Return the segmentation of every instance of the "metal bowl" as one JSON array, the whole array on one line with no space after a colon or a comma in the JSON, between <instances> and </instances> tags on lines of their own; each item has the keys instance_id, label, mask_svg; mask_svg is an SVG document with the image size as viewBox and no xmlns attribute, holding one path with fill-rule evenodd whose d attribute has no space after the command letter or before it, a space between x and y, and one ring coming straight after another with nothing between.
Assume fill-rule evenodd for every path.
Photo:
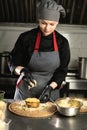
<instances>
[{"instance_id":1,"label":"metal bowl","mask_svg":"<svg viewBox=\"0 0 87 130\"><path fill-rule=\"evenodd\" d=\"M65 116L76 116L80 111L80 107L81 109L82 103L81 102L76 100L72 98L66 97L68 98L63 98L59 99L56 101L57 107L59 113Z\"/></svg>"}]
</instances>

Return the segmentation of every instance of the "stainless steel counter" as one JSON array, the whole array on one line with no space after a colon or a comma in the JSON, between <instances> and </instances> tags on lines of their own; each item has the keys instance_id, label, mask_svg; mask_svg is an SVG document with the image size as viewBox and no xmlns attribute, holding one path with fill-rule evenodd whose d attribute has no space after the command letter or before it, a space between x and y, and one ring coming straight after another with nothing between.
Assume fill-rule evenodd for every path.
<instances>
[{"instance_id":1,"label":"stainless steel counter","mask_svg":"<svg viewBox=\"0 0 87 130\"><path fill-rule=\"evenodd\" d=\"M76 78L66 77L66 82L69 83L69 89L76 90L87 90L87 79L80 79Z\"/></svg>"},{"instance_id":2,"label":"stainless steel counter","mask_svg":"<svg viewBox=\"0 0 87 130\"><path fill-rule=\"evenodd\" d=\"M87 79L83 79L75 77L68 77L67 75L66 80L66 82L78 82L83 83L87 83Z\"/></svg>"},{"instance_id":3,"label":"stainless steel counter","mask_svg":"<svg viewBox=\"0 0 87 130\"><path fill-rule=\"evenodd\" d=\"M54 115L50 117L44 118L31 118L19 116L10 112L11 111L7 110L7 118L10 118L12 120L9 127L9 130L84 130L82 129L87 130L87 113L79 113L77 116L73 117L65 117L59 114L58 112Z\"/></svg>"}]
</instances>

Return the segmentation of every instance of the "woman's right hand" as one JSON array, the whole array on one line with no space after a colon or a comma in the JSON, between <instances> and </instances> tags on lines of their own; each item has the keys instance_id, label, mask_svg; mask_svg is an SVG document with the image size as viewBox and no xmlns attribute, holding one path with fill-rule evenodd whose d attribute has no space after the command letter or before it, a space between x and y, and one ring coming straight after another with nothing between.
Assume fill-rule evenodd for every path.
<instances>
[{"instance_id":1,"label":"woman's right hand","mask_svg":"<svg viewBox=\"0 0 87 130\"><path fill-rule=\"evenodd\" d=\"M23 78L24 80L24 82L25 80L28 85L28 87L29 89L33 87L36 87L37 82L35 81L37 80L34 80L31 74L27 68L23 68L20 72L20 74L24 74Z\"/></svg>"},{"instance_id":2,"label":"woman's right hand","mask_svg":"<svg viewBox=\"0 0 87 130\"><path fill-rule=\"evenodd\" d=\"M37 80L34 80L31 74L28 69L21 66L17 66L19 67L16 67L15 72L17 75L20 75L17 81L16 87L17 85L18 87L22 80L24 80L27 84L29 89L33 87L36 87L37 82L35 81Z\"/></svg>"}]
</instances>

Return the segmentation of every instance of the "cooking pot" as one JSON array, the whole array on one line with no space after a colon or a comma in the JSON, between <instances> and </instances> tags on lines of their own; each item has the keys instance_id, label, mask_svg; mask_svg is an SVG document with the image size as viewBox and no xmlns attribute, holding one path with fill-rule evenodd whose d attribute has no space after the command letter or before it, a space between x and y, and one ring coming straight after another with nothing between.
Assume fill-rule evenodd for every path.
<instances>
[{"instance_id":1,"label":"cooking pot","mask_svg":"<svg viewBox=\"0 0 87 130\"><path fill-rule=\"evenodd\" d=\"M79 57L79 77L83 79L87 79L87 57Z\"/></svg>"},{"instance_id":2,"label":"cooking pot","mask_svg":"<svg viewBox=\"0 0 87 130\"><path fill-rule=\"evenodd\" d=\"M83 105L80 101L73 99L75 98L70 97L66 97L64 98L60 98L56 100L57 108L59 113L65 116L70 116L68 117L73 116L77 116L75 115L79 114L81 106Z\"/></svg>"},{"instance_id":3,"label":"cooking pot","mask_svg":"<svg viewBox=\"0 0 87 130\"><path fill-rule=\"evenodd\" d=\"M10 71L8 65L9 53L10 52L2 52L4 53L0 53L0 74L6 75L10 74Z\"/></svg>"}]
</instances>

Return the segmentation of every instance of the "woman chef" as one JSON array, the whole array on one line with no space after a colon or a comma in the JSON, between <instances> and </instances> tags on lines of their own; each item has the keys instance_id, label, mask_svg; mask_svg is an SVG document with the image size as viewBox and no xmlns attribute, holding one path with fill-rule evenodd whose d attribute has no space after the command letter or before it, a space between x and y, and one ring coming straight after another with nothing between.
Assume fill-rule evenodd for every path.
<instances>
[{"instance_id":1,"label":"woman chef","mask_svg":"<svg viewBox=\"0 0 87 130\"><path fill-rule=\"evenodd\" d=\"M39 25L38 27L23 33L20 35L10 55L10 69L12 73L13 74L20 75L17 82L16 87L16 89L14 97L15 100L22 100L29 97L34 97L39 98L42 102L46 102L47 101L51 98L55 101L59 96L59 89L61 85L61 84L65 79L65 77L67 73L68 66L70 59L70 53L68 41L66 38L56 31L54 30L57 26L59 21L60 15L65 16L65 12L64 8L60 5L59 5L53 0L43 0L38 3L37 8L37 16Z\"/></svg>"}]
</instances>

